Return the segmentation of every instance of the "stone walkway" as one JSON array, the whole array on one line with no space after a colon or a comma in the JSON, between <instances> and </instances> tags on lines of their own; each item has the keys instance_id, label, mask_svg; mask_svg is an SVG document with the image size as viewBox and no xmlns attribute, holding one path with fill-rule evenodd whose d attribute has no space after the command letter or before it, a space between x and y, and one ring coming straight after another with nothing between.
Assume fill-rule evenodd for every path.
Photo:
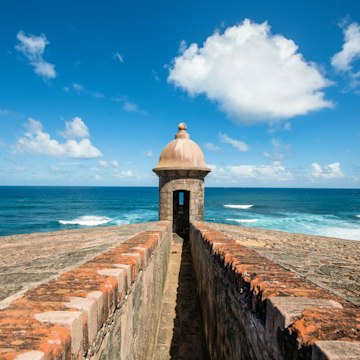
<instances>
[{"instance_id":1,"label":"stone walkway","mask_svg":"<svg viewBox=\"0 0 360 360\"><path fill-rule=\"evenodd\" d=\"M109 227L100 227L88 229L71 230L0 237L0 309L6 307L13 298L19 296L25 291L41 283L46 282L64 272L89 260L126 240L131 237L143 231L152 230L156 227L157 222Z\"/></svg>"},{"instance_id":2,"label":"stone walkway","mask_svg":"<svg viewBox=\"0 0 360 360\"><path fill-rule=\"evenodd\" d=\"M285 232L206 222L207 225L219 230L239 243L257 252L287 269L296 273L304 277L308 280L334 294L339 296L356 305L360 306L360 241L348 240L318 236L289 233Z\"/></svg>"},{"instance_id":3,"label":"stone walkway","mask_svg":"<svg viewBox=\"0 0 360 360\"><path fill-rule=\"evenodd\" d=\"M199 301L196 291L196 282L192 262L189 243L178 236L174 234L167 277L164 291L162 309L159 325L155 350L153 360L205 360L209 359L205 345Z\"/></svg>"}]
</instances>

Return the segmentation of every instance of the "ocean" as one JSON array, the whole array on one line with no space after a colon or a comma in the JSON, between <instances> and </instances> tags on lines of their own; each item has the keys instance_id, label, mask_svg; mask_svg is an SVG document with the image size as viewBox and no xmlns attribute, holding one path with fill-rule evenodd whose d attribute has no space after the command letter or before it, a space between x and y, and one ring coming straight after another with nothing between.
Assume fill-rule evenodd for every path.
<instances>
[{"instance_id":1,"label":"ocean","mask_svg":"<svg viewBox=\"0 0 360 360\"><path fill-rule=\"evenodd\" d=\"M301 189L255 188L205 188L205 220L214 222L299 233L329 236L347 239L360 240L360 189ZM119 225L158 220L158 187L29 187L15 186L13 187L0 187L0 236L8 235L79 228L96 226Z\"/></svg>"}]
</instances>

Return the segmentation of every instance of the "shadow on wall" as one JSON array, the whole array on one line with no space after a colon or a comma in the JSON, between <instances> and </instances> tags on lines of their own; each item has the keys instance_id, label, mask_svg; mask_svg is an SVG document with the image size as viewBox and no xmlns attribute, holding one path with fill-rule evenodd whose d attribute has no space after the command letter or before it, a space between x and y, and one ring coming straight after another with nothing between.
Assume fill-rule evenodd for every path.
<instances>
[{"instance_id":1,"label":"shadow on wall","mask_svg":"<svg viewBox=\"0 0 360 360\"><path fill-rule=\"evenodd\" d=\"M196 287L196 281L188 239L182 239L174 235L174 242L182 242L182 252L176 303L176 317L174 321L174 326L173 337L171 343L170 355L172 360L184 359L185 360L206 360L210 359L206 346L199 300Z\"/></svg>"}]
</instances>

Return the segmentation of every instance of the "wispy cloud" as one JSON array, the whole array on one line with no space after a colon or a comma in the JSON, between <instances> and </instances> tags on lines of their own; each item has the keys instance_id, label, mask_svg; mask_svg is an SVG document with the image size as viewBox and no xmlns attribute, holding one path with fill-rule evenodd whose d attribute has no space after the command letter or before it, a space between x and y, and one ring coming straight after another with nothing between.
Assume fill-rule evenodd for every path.
<instances>
[{"instance_id":1,"label":"wispy cloud","mask_svg":"<svg viewBox=\"0 0 360 360\"><path fill-rule=\"evenodd\" d=\"M87 126L85 124L80 118L76 117L71 121L66 123L66 128L63 136L68 137L67 141L62 143L52 137L43 130L43 126L41 122L30 117L26 125L28 130L23 136L18 139L16 144L13 146L13 150L18 153L29 153L48 156L85 159L96 158L102 156L101 151L94 147L91 143ZM79 140L75 140L75 138L79 138Z\"/></svg>"},{"instance_id":2,"label":"wispy cloud","mask_svg":"<svg viewBox=\"0 0 360 360\"><path fill-rule=\"evenodd\" d=\"M139 106L135 103L127 101L123 103L123 109L127 112L131 112L136 113L142 115L147 115L147 112L139 108Z\"/></svg>"},{"instance_id":3,"label":"wispy cloud","mask_svg":"<svg viewBox=\"0 0 360 360\"><path fill-rule=\"evenodd\" d=\"M124 56L118 52L116 52L113 54L113 58L119 61L120 63L124 63Z\"/></svg>"},{"instance_id":4,"label":"wispy cloud","mask_svg":"<svg viewBox=\"0 0 360 360\"><path fill-rule=\"evenodd\" d=\"M0 108L0 117L3 118L10 118L14 119L25 118L27 117L23 115L23 114L12 111L4 108Z\"/></svg>"},{"instance_id":5,"label":"wispy cloud","mask_svg":"<svg viewBox=\"0 0 360 360\"><path fill-rule=\"evenodd\" d=\"M100 166L105 168L108 167L108 162L105 160L100 160L98 163Z\"/></svg>"},{"instance_id":6,"label":"wispy cloud","mask_svg":"<svg viewBox=\"0 0 360 360\"><path fill-rule=\"evenodd\" d=\"M272 150L271 152L265 151L263 153L264 156L269 159L273 161L279 161L283 160L291 155L292 150L292 146L288 144L283 144L280 140L276 139L271 139Z\"/></svg>"},{"instance_id":7,"label":"wispy cloud","mask_svg":"<svg viewBox=\"0 0 360 360\"><path fill-rule=\"evenodd\" d=\"M125 95L121 95L119 96L115 96L110 99L115 102L122 103L126 101L128 97Z\"/></svg>"},{"instance_id":8,"label":"wispy cloud","mask_svg":"<svg viewBox=\"0 0 360 360\"><path fill-rule=\"evenodd\" d=\"M18 172L25 172L26 170L27 169L23 166L14 166L12 169L13 171Z\"/></svg>"},{"instance_id":9,"label":"wispy cloud","mask_svg":"<svg viewBox=\"0 0 360 360\"><path fill-rule=\"evenodd\" d=\"M220 151L221 148L219 146L215 145L214 144L209 142L210 143L205 143L204 146L205 150L212 152L216 152Z\"/></svg>"},{"instance_id":10,"label":"wispy cloud","mask_svg":"<svg viewBox=\"0 0 360 360\"><path fill-rule=\"evenodd\" d=\"M272 134L281 131L291 131L292 129L292 127L291 122L269 122L268 125L267 133Z\"/></svg>"},{"instance_id":11,"label":"wispy cloud","mask_svg":"<svg viewBox=\"0 0 360 360\"><path fill-rule=\"evenodd\" d=\"M354 22L346 26L343 24L339 25L342 27L344 35L344 43L342 47L342 50L337 53L331 58L331 62L334 69L346 75L349 79L348 90L355 90L355 92L360 94L358 90L360 83L360 71L354 70L354 67L356 60L360 59L360 27L358 23Z\"/></svg>"},{"instance_id":12,"label":"wispy cloud","mask_svg":"<svg viewBox=\"0 0 360 360\"><path fill-rule=\"evenodd\" d=\"M68 93L74 92L78 94L82 94L90 96L96 98L104 98L106 97L102 92L89 90L87 89L81 84L75 82L70 85L72 86L65 86L64 85L63 90Z\"/></svg>"},{"instance_id":13,"label":"wispy cloud","mask_svg":"<svg viewBox=\"0 0 360 360\"><path fill-rule=\"evenodd\" d=\"M79 92L83 92L84 91L84 87L81 85L77 83L73 83L72 86L73 89Z\"/></svg>"},{"instance_id":14,"label":"wispy cloud","mask_svg":"<svg viewBox=\"0 0 360 360\"><path fill-rule=\"evenodd\" d=\"M249 146L244 142L239 140L234 139L230 137L226 134L224 134L220 132L219 134L219 138L221 142L229 144L239 151L244 152L248 151L249 150Z\"/></svg>"},{"instance_id":15,"label":"wispy cloud","mask_svg":"<svg viewBox=\"0 0 360 360\"><path fill-rule=\"evenodd\" d=\"M96 98L103 98L107 97L101 92L97 91L92 91L91 90L90 95Z\"/></svg>"},{"instance_id":16,"label":"wispy cloud","mask_svg":"<svg viewBox=\"0 0 360 360\"><path fill-rule=\"evenodd\" d=\"M104 168L112 167L115 168L119 166L119 163L115 160L109 160L111 161L105 160L99 160L98 162L99 166L103 167Z\"/></svg>"},{"instance_id":17,"label":"wispy cloud","mask_svg":"<svg viewBox=\"0 0 360 360\"><path fill-rule=\"evenodd\" d=\"M39 36L36 36L31 34L25 35L24 31L19 31L17 35L17 39L19 42L15 47L15 49L22 53L25 57L26 56L30 63L34 68L35 73L40 76L47 79L51 79L56 77L55 65L47 62L43 59L43 55L45 48L49 43L44 33Z\"/></svg>"},{"instance_id":18,"label":"wispy cloud","mask_svg":"<svg viewBox=\"0 0 360 360\"><path fill-rule=\"evenodd\" d=\"M61 171L61 167L60 167L56 165L54 165L50 166L50 168L51 172L56 173L62 172Z\"/></svg>"},{"instance_id":19,"label":"wispy cloud","mask_svg":"<svg viewBox=\"0 0 360 360\"><path fill-rule=\"evenodd\" d=\"M298 51L298 46L291 40L286 38L280 34L273 35L268 23L257 24L246 19L240 24L226 29L223 33L217 32L207 38L202 47L195 43L188 46L182 42L179 56L174 58L168 78L169 82L183 89L193 96L205 94L209 100L217 102L226 113L240 123L250 125L262 122L272 122L293 117L333 106L332 102L325 99L322 89L332 84L322 74L316 64L306 61Z\"/></svg>"},{"instance_id":20,"label":"wispy cloud","mask_svg":"<svg viewBox=\"0 0 360 360\"><path fill-rule=\"evenodd\" d=\"M157 72L153 69L152 68L151 74L153 78L157 81L160 81L160 78Z\"/></svg>"},{"instance_id":21,"label":"wispy cloud","mask_svg":"<svg viewBox=\"0 0 360 360\"><path fill-rule=\"evenodd\" d=\"M120 95L122 96L118 96L112 97L113 102L114 101L122 104L122 109L127 112L134 113L144 116L148 115L148 112L147 112L139 107L136 103L129 101L127 96L125 95Z\"/></svg>"},{"instance_id":22,"label":"wispy cloud","mask_svg":"<svg viewBox=\"0 0 360 360\"><path fill-rule=\"evenodd\" d=\"M331 62L334 68L339 71L352 71L352 63L356 60L360 58L360 25L354 22L343 28L344 38L344 43L341 51L337 53L331 58Z\"/></svg>"},{"instance_id":23,"label":"wispy cloud","mask_svg":"<svg viewBox=\"0 0 360 360\"><path fill-rule=\"evenodd\" d=\"M152 158L150 157L154 157L154 152L151 150L146 150L148 151L144 151L143 154L144 156L148 157Z\"/></svg>"}]
</instances>

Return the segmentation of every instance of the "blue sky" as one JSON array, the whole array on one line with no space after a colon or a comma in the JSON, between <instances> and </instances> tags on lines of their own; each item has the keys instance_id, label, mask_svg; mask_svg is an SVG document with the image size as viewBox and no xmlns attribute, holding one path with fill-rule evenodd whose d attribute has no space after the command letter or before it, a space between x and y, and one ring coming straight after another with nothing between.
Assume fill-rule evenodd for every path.
<instances>
[{"instance_id":1,"label":"blue sky","mask_svg":"<svg viewBox=\"0 0 360 360\"><path fill-rule=\"evenodd\" d=\"M157 186L157 178L150 170L156 165L161 149L174 137L179 121L185 121L192 139L202 147L207 161L214 171L207 178L207 186L335 187L360 188L360 4L357 0L279 1L132 1L61 1L53 2L4 0L0 6L0 185L134 185Z\"/></svg>"}]
</instances>

